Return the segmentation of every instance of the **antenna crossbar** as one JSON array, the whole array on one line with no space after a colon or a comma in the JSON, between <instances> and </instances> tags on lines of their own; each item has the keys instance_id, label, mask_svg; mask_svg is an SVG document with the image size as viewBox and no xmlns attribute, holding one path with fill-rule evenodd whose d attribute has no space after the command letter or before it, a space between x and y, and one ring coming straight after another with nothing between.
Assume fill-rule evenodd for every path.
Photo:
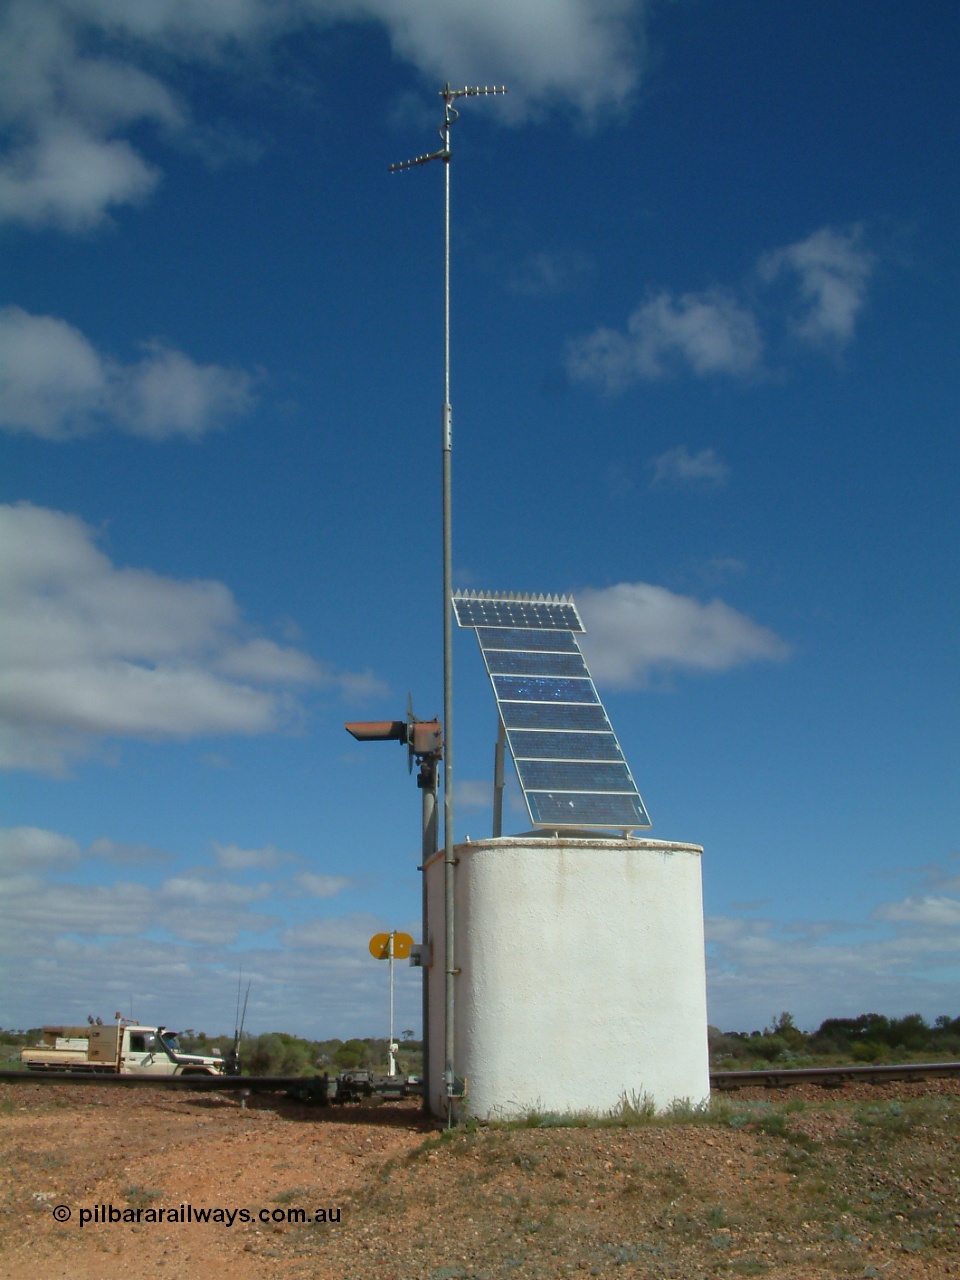
<instances>
[{"instance_id":1,"label":"antenna crossbar","mask_svg":"<svg viewBox=\"0 0 960 1280\"><path fill-rule=\"evenodd\" d=\"M406 161L396 163L388 166L388 171L391 172L406 170L419 165L425 164L433 160L449 158L450 153L448 148L444 148L432 153L422 155Z\"/></svg>"},{"instance_id":2,"label":"antenna crossbar","mask_svg":"<svg viewBox=\"0 0 960 1280\"><path fill-rule=\"evenodd\" d=\"M440 95L449 101L461 97L501 94L505 94L507 90L505 86L479 86L467 87L457 90L451 90L449 84L444 89L440 91Z\"/></svg>"},{"instance_id":3,"label":"antenna crossbar","mask_svg":"<svg viewBox=\"0 0 960 1280\"><path fill-rule=\"evenodd\" d=\"M449 126L458 118L458 114L452 103L459 98L466 97L506 94L507 90L505 86L469 86L454 90L448 83L439 93L445 103L445 120L439 131L444 144L442 148L432 153L424 154L411 159L387 166L389 172L404 171L437 160L449 161L451 156L449 133Z\"/></svg>"}]
</instances>

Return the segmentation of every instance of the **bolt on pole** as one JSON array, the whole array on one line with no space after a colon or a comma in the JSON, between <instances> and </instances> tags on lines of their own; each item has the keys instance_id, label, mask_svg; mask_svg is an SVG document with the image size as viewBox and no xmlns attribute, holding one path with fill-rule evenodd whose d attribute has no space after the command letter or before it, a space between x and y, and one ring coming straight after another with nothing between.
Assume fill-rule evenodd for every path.
<instances>
[{"instance_id":1,"label":"bolt on pole","mask_svg":"<svg viewBox=\"0 0 960 1280\"><path fill-rule=\"evenodd\" d=\"M444 121L440 131L442 149L392 166L390 172L405 170L435 160L444 161L444 310L443 335L442 473L443 646L444 804L444 906L445 928L445 1019L444 1078L449 1123L453 1121L456 1099L463 1095L455 1070L455 979L458 972L455 954L455 897L452 640L453 633L452 580L452 411L450 381L450 164L451 157L450 131L459 114L453 104L459 98L506 93L504 86L467 87L455 90L448 84L439 92L444 101Z\"/></svg>"}]
</instances>

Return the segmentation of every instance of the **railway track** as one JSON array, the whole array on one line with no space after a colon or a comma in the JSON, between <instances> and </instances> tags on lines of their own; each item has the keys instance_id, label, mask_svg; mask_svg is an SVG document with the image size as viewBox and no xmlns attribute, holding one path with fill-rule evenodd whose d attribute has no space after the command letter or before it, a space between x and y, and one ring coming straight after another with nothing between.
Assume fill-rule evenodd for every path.
<instances>
[{"instance_id":1,"label":"railway track","mask_svg":"<svg viewBox=\"0 0 960 1280\"><path fill-rule=\"evenodd\" d=\"M711 1088L720 1091L730 1091L744 1087L760 1085L769 1088L781 1089L800 1084L814 1084L826 1088L842 1088L845 1084L857 1082L880 1084L895 1081L916 1081L960 1076L960 1062L854 1065L806 1068L717 1071L710 1074Z\"/></svg>"},{"instance_id":2,"label":"railway track","mask_svg":"<svg viewBox=\"0 0 960 1280\"><path fill-rule=\"evenodd\" d=\"M296 1100L322 1105L352 1101L370 1097L392 1100L421 1096L421 1087L403 1077L376 1077L370 1080L355 1078L367 1074L347 1072L332 1078L325 1075L290 1077L264 1076L224 1076L201 1073L176 1076L126 1075L108 1072L61 1072L45 1070L0 1070L0 1083L85 1085L127 1088L145 1087L203 1092L237 1092L244 1096L262 1093L284 1093Z\"/></svg>"},{"instance_id":3,"label":"railway track","mask_svg":"<svg viewBox=\"0 0 960 1280\"><path fill-rule=\"evenodd\" d=\"M83 1084L96 1086L165 1088L195 1091L255 1093L286 1093L301 1100L317 1102L355 1100L363 1095L394 1098L418 1096L420 1087L413 1085L343 1091L336 1097L336 1082L323 1077L216 1076L200 1075L170 1077L13 1070L0 1071L0 1083ZM881 1083L960 1077L960 1062L851 1065L803 1068L715 1071L710 1074L711 1089L723 1092L758 1086L773 1089L784 1089L801 1084L811 1084L830 1089L838 1089L849 1083Z\"/></svg>"}]
</instances>

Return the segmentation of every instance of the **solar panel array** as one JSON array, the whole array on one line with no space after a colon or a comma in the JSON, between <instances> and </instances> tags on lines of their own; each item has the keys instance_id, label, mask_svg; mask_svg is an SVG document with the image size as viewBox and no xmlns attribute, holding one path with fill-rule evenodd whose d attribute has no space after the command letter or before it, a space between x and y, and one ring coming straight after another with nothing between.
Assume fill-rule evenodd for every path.
<instances>
[{"instance_id":1,"label":"solar panel array","mask_svg":"<svg viewBox=\"0 0 960 1280\"><path fill-rule=\"evenodd\" d=\"M453 604L459 626L475 629L530 817L535 826L561 827L649 828L650 820L581 653L575 634L585 631L572 598L486 595L454 595Z\"/></svg>"}]
</instances>

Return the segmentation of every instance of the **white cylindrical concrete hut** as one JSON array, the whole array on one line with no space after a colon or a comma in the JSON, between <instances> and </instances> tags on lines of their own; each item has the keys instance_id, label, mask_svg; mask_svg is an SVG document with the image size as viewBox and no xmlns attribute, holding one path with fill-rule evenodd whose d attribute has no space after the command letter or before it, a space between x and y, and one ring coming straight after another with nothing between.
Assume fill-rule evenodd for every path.
<instances>
[{"instance_id":1,"label":"white cylindrical concrete hut","mask_svg":"<svg viewBox=\"0 0 960 1280\"><path fill-rule=\"evenodd\" d=\"M467 1080L466 1114L490 1119L533 1110L608 1112L624 1099L650 1098L659 1110L682 1098L698 1104L709 1098L709 1081L700 846L639 838L597 838L588 834L531 834L466 842L456 846L456 1069ZM431 955L429 1045L431 1111L444 1116L444 864L442 850L426 867Z\"/></svg>"}]
</instances>

